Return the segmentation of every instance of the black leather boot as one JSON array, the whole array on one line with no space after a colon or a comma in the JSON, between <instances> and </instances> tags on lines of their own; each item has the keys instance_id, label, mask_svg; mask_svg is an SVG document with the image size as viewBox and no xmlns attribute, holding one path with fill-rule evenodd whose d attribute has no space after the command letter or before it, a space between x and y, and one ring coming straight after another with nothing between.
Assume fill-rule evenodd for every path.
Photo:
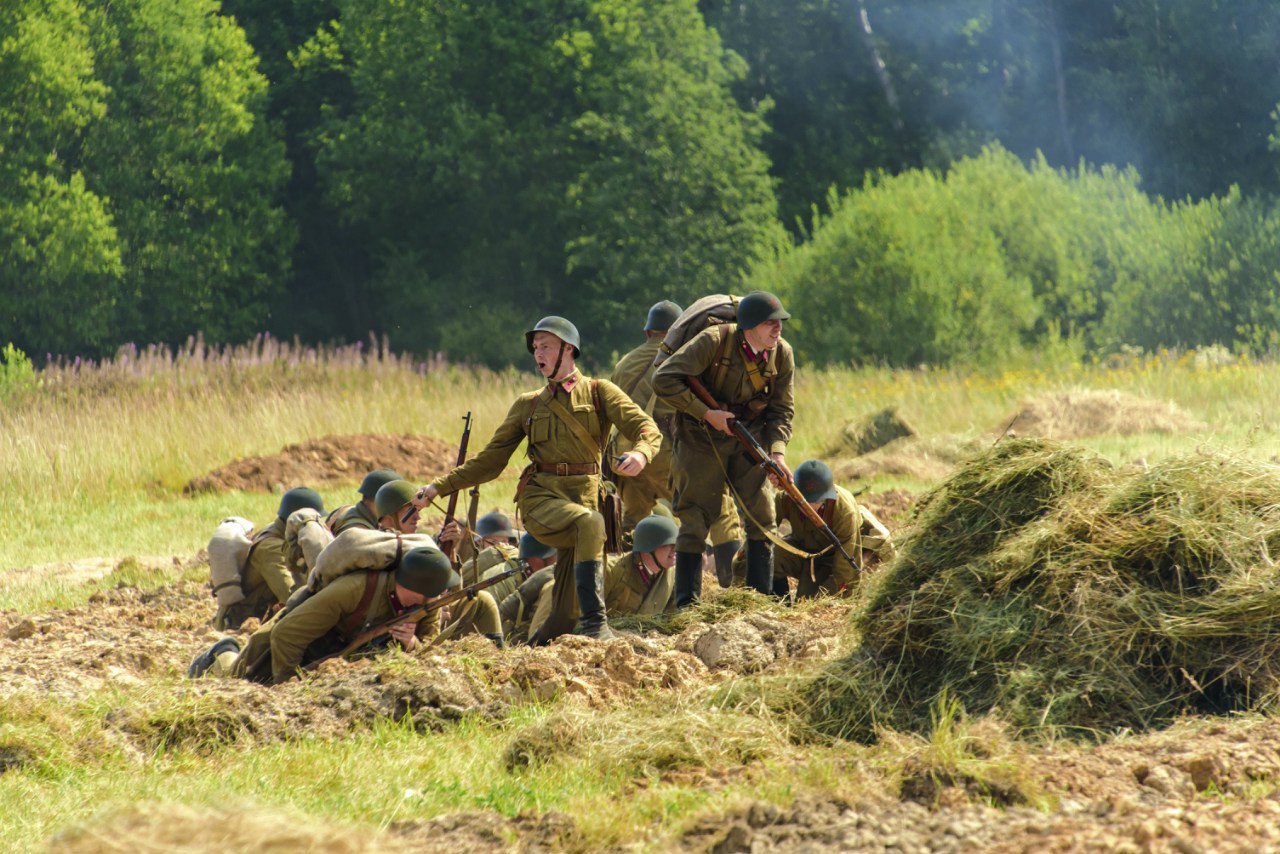
<instances>
[{"instance_id":1,"label":"black leather boot","mask_svg":"<svg viewBox=\"0 0 1280 854\"><path fill-rule=\"evenodd\" d=\"M789 604L790 590L789 581L786 576L775 575L772 582L773 586L773 595L778 598L785 601Z\"/></svg>"},{"instance_id":2,"label":"black leather boot","mask_svg":"<svg viewBox=\"0 0 1280 854\"><path fill-rule=\"evenodd\" d=\"M701 591L703 554L697 553L677 552L675 567L675 603L678 609L700 602Z\"/></svg>"},{"instance_id":3,"label":"black leather boot","mask_svg":"<svg viewBox=\"0 0 1280 854\"><path fill-rule=\"evenodd\" d=\"M766 540L748 540L746 548L746 582L748 586L765 595L771 594L773 590L773 559L772 544Z\"/></svg>"},{"instance_id":4,"label":"black leather boot","mask_svg":"<svg viewBox=\"0 0 1280 854\"><path fill-rule=\"evenodd\" d=\"M603 593L603 570L601 561L582 561L574 566L575 583L581 612L581 616L576 633L582 635L604 640L616 637L608 625Z\"/></svg>"},{"instance_id":5,"label":"black leather boot","mask_svg":"<svg viewBox=\"0 0 1280 854\"><path fill-rule=\"evenodd\" d=\"M741 546L741 541L729 541L713 546L712 551L717 581L721 588L727 589L733 585L733 561Z\"/></svg>"}]
</instances>

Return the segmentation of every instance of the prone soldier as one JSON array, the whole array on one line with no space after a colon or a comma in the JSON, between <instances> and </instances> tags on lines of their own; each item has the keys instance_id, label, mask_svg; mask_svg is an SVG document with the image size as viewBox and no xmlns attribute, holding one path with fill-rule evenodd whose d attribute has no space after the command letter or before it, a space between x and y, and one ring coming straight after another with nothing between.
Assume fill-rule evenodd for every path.
<instances>
[{"instance_id":1,"label":"prone soldier","mask_svg":"<svg viewBox=\"0 0 1280 854\"><path fill-rule=\"evenodd\" d=\"M662 438L654 422L612 382L584 377L575 364L581 353L578 329L563 317L545 317L525 333L527 347L547 385L518 397L484 449L467 462L422 488L414 502L423 507L435 498L497 478L519 445L527 439L530 462L522 474L517 499L526 528L541 542L557 549L555 609L550 620L529 640L540 644L572 630L580 613L579 633L598 638L611 638L601 588L605 528L599 505L601 452L612 425L636 445L622 456L615 470L625 478L639 474L658 451Z\"/></svg>"},{"instance_id":2,"label":"prone soldier","mask_svg":"<svg viewBox=\"0 0 1280 854\"><path fill-rule=\"evenodd\" d=\"M700 598L702 550L710 525L720 511L726 487L731 488L746 518L747 540L747 584L763 594L773 592L773 557L769 537L774 536L775 512L765 486L766 472L753 460L731 432L730 421L737 419L760 441L773 460L789 475L785 460L786 447L792 435L794 358L789 344L781 338L782 322L790 317L776 296L759 291L744 296L737 306L736 324L716 324L698 333L660 365L654 375L655 393L678 411L673 459L674 513L681 523L675 566L676 604L682 608ZM709 392L718 406L707 406L690 388L690 378L696 378Z\"/></svg>"}]
</instances>

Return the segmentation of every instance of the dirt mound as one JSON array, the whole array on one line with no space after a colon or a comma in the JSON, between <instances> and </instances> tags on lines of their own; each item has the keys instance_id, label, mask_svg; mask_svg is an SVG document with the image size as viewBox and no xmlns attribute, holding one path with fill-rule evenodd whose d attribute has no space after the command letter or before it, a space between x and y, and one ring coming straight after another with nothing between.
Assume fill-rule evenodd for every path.
<instances>
[{"instance_id":1,"label":"dirt mound","mask_svg":"<svg viewBox=\"0 0 1280 854\"><path fill-rule=\"evenodd\" d=\"M858 503L868 508L890 531L895 531L906 522L915 504L916 498L910 491L899 489L894 489L879 493L865 493L857 496Z\"/></svg>"},{"instance_id":2,"label":"dirt mound","mask_svg":"<svg viewBox=\"0 0 1280 854\"><path fill-rule=\"evenodd\" d=\"M297 485L316 485L333 482L359 482L369 471L379 468L391 468L414 482L424 482L449 471L456 461L458 448L435 438L413 435L385 435L360 434L344 436L327 436L287 446L278 454L240 459L205 475L194 478L183 487L184 494L237 490L279 492Z\"/></svg>"},{"instance_id":3,"label":"dirt mound","mask_svg":"<svg viewBox=\"0 0 1280 854\"><path fill-rule=\"evenodd\" d=\"M860 456L882 447L895 440L918 435L916 430L899 415L896 409L889 408L846 424L828 447L822 453L823 458L835 458L849 456Z\"/></svg>"},{"instance_id":4,"label":"dirt mound","mask_svg":"<svg viewBox=\"0 0 1280 854\"><path fill-rule=\"evenodd\" d=\"M990 443L953 436L939 436L927 438L912 436L894 440L880 448L856 458L836 461L832 466L837 481L850 481L885 476L908 477L927 483L936 482L950 474L960 462L983 450Z\"/></svg>"},{"instance_id":5,"label":"dirt mound","mask_svg":"<svg viewBox=\"0 0 1280 854\"><path fill-rule=\"evenodd\" d=\"M1106 434L1126 435L1144 433L1182 433L1203 430L1205 425L1170 402L1151 400L1115 390L1076 389L1042 396L1024 402L1021 409L997 427L996 432L1007 429L1011 434L1060 440L1081 438Z\"/></svg>"}]
</instances>

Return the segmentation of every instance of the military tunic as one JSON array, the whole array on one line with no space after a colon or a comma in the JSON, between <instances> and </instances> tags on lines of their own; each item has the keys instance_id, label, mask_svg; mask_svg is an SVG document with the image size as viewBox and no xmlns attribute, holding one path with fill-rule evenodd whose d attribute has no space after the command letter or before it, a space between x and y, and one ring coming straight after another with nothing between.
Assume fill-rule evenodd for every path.
<instances>
[{"instance_id":1,"label":"military tunic","mask_svg":"<svg viewBox=\"0 0 1280 854\"><path fill-rule=\"evenodd\" d=\"M336 513L331 526L332 532L335 536L350 528L359 528L371 530L379 530L379 520L374 516L374 511L368 508L362 501L343 509L341 513Z\"/></svg>"},{"instance_id":2,"label":"military tunic","mask_svg":"<svg viewBox=\"0 0 1280 854\"><path fill-rule=\"evenodd\" d=\"M657 454L645 469L638 476L619 478L618 489L623 509L622 526L629 533L640 520L651 515L659 499L672 500L672 447L670 442L664 441ZM627 392L642 409L651 415L668 436L676 411L654 393L652 380L655 369L653 363L662 342L662 338L652 337L623 357L615 368L610 380ZM736 508L731 495L726 490L720 514L710 528L709 537L713 545L741 540L743 536ZM620 435L614 443L619 455L631 449L631 443Z\"/></svg>"},{"instance_id":3,"label":"military tunic","mask_svg":"<svg viewBox=\"0 0 1280 854\"><path fill-rule=\"evenodd\" d=\"M676 422L673 464L673 512L680 521L679 552L701 553L710 527L722 508L727 476L743 506L748 539L763 540L775 524L774 508L765 487L767 475L733 436L722 434L703 420L709 408L692 393L686 377L698 377L715 399L735 414L769 453L784 453L792 434L794 361L790 345L781 339L762 362L752 362L766 388L758 392L752 381L744 333L731 324L709 327L692 338L656 370L653 382L657 395L681 413ZM752 414L747 405L754 400L762 402L760 411ZM722 335L731 335L731 340L722 346Z\"/></svg>"},{"instance_id":4,"label":"military tunic","mask_svg":"<svg viewBox=\"0 0 1280 854\"><path fill-rule=\"evenodd\" d=\"M549 408L542 389L519 396L485 447L467 462L431 483L441 496L494 479L499 476L522 441L528 440L527 453L533 465L588 467L600 464L600 451L611 424L635 444L634 450L651 461L661 446L661 436L652 419L639 409L621 389L605 379L597 382L602 412L598 414L593 400L592 381L576 371L568 378L573 384L567 392L560 381L545 388L598 443L594 448L585 447L571 427ZM572 571L575 563L602 560L605 535L603 518L598 510L599 473L559 474L553 471L530 471L518 501L526 529L541 542L558 550L555 577L564 581L557 590L554 620L548 625L549 637L571 631L580 614Z\"/></svg>"},{"instance_id":5,"label":"military tunic","mask_svg":"<svg viewBox=\"0 0 1280 854\"><path fill-rule=\"evenodd\" d=\"M284 537L286 522L278 517L255 536L252 550L242 575L241 585L246 598L217 613L214 626L222 630L238 628L245 620L252 618L263 619L274 605L286 602L293 588L305 579L305 570L295 575L289 568Z\"/></svg>"},{"instance_id":6,"label":"military tunic","mask_svg":"<svg viewBox=\"0 0 1280 854\"><path fill-rule=\"evenodd\" d=\"M847 595L852 592L858 574L834 548L819 556L806 559L778 547L775 551L775 577L797 578L796 598L805 598L824 593L832 595ZM825 500L817 510L839 539L845 551L860 562L862 517L855 498L845 489L836 485L837 498ZM778 520L790 522L791 532L785 541L813 555L831 547L831 542L784 493L778 492L774 498Z\"/></svg>"},{"instance_id":7,"label":"military tunic","mask_svg":"<svg viewBox=\"0 0 1280 854\"><path fill-rule=\"evenodd\" d=\"M461 565L459 573L465 587L473 584L485 577L491 569L497 568L501 570L507 568L508 561L513 564L518 557L519 551L516 546L505 543L502 543L485 548ZM515 591L515 584L501 595L494 593L495 598L500 602L507 593Z\"/></svg>"}]
</instances>

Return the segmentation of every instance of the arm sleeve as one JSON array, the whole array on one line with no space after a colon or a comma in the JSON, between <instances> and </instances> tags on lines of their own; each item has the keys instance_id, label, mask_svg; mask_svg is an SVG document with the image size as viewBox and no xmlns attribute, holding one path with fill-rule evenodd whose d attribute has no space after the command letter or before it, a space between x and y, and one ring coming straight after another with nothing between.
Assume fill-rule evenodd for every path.
<instances>
[{"instance_id":1,"label":"arm sleeve","mask_svg":"<svg viewBox=\"0 0 1280 854\"><path fill-rule=\"evenodd\" d=\"M287 566L284 539L271 538L263 541L254 549L252 560L274 596L280 602L287 601L294 586L294 579Z\"/></svg>"},{"instance_id":2,"label":"arm sleeve","mask_svg":"<svg viewBox=\"0 0 1280 854\"><path fill-rule=\"evenodd\" d=\"M353 573L334 581L282 618L271 631L272 673L278 679L289 675L300 665L307 646L338 625L354 611L364 590L365 578L364 573ZM355 601L351 601L354 589Z\"/></svg>"},{"instance_id":3,"label":"arm sleeve","mask_svg":"<svg viewBox=\"0 0 1280 854\"><path fill-rule=\"evenodd\" d=\"M607 380L600 380L599 390L606 416L633 445L633 450L642 454L647 462L651 462L658 452L662 442L662 437L654 420L636 405L618 386Z\"/></svg>"},{"instance_id":4,"label":"arm sleeve","mask_svg":"<svg viewBox=\"0 0 1280 854\"><path fill-rule=\"evenodd\" d=\"M500 475L515 451L526 437L524 420L529 410L530 395L522 395L512 406L507 415L483 449L469 460L449 473L436 479L431 483L442 496L492 480Z\"/></svg>"},{"instance_id":5,"label":"arm sleeve","mask_svg":"<svg viewBox=\"0 0 1280 854\"><path fill-rule=\"evenodd\" d=\"M709 408L697 398L689 387L686 377L690 376L701 377L710 367L718 346L717 333L711 328L700 333L673 354L656 369L653 380L654 390L658 397L678 411L701 421Z\"/></svg>"}]
</instances>

